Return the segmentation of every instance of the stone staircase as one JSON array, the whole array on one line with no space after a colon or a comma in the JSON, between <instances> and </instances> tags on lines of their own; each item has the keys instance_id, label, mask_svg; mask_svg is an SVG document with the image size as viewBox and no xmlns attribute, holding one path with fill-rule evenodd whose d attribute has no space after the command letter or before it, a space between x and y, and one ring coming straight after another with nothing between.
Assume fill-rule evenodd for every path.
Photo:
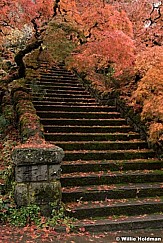
<instances>
[{"instance_id":1,"label":"stone staircase","mask_svg":"<svg viewBox=\"0 0 163 243\"><path fill-rule=\"evenodd\" d=\"M148 149L147 143L141 140L139 134L132 129L120 115L117 111L113 100L108 101L108 105L101 105L93 98L73 74L61 67L47 68L46 72L42 69L40 76L34 83L38 90L34 95L33 102L39 116L44 127L46 140L64 149L65 153L65 157L62 166L61 184L62 184L63 201L68 215L78 219L74 227L78 228L82 227L86 230L91 231L99 231L124 230L144 228L158 228L163 227L163 173L162 168L163 162L156 157L154 151Z\"/></svg>"}]
</instances>

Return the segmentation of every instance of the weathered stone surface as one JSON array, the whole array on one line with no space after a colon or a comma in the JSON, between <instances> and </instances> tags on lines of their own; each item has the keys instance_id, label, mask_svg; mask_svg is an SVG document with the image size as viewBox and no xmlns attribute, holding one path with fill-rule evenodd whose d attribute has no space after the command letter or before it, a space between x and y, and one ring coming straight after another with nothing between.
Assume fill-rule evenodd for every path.
<instances>
[{"instance_id":1,"label":"weathered stone surface","mask_svg":"<svg viewBox=\"0 0 163 243\"><path fill-rule=\"evenodd\" d=\"M60 170L61 162L64 156L64 153L62 149L56 146L50 145L51 146L39 147L25 147L15 148L12 154L12 158L15 165L15 178L16 182L15 193L15 200L18 206L25 206L31 204L35 204L40 206L42 214L49 217L52 209L51 203L57 206L58 208L61 203L62 193L61 194L60 174Z\"/></svg>"},{"instance_id":2,"label":"weathered stone surface","mask_svg":"<svg viewBox=\"0 0 163 243\"><path fill-rule=\"evenodd\" d=\"M50 203L60 204L61 198L61 186L60 181L56 180L56 181L50 183L46 182L38 183L30 183L29 186L29 202L32 203L42 205L42 204L46 204L50 205Z\"/></svg>"},{"instance_id":3,"label":"weathered stone surface","mask_svg":"<svg viewBox=\"0 0 163 243\"><path fill-rule=\"evenodd\" d=\"M49 178L50 182L51 180L60 179L61 171L60 165L49 165Z\"/></svg>"},{"instance_id":4,"label":"weathered stone surface","mask_svg":"<svg viewBox=\"0 0 163 243\"><path fill-rule=\"evenodd\" d=\"M21 165L32 164L59 164L62 160L64 156L64 153L62 148L55 146L54 147L46 148L15 148L12 154L12 158L14 162L17 166Z\"/></svg>"},{"instance_id":5,"label":"weathered stone surface","mask_svg":"<svg viewBox=\"0 0 163 243\"><path fill-rule=\"evenodd\" d=\"M15 186L15 190L14 194L15 200L18 206L23 206L28 205L29 201L28 190L28 185L23 183L20 183Z\"/></svg>"},{"instance_id":6,"label":"weathered stone surface","mask_svg":"<svg viewBox=\"0 0 163 243\"><path fill-rule=\"evenodd\" d=\"M40 181L44 181L48 180L48 166L46 165L25 165L27 166L16 167L15 170L15 178L17 182L31 182Z\"/></svg>"},{"instance_id":7,"label":"weathered stone surface","mask_svg":"<svg viewBox=\"0 0 163 243\"><path fill-rule=\"evenodd\" d=\"M18 206L26 206L30 204L45 205L46 207L46 211L50 210L51 206L51 202L52 203L57 206L56 207L60 205L62 196L61 191L61 186L60 181L57 180L50 183L46 182L24 183L18 183L15 188L15 200Z\"/></svg>"}]
</instances>

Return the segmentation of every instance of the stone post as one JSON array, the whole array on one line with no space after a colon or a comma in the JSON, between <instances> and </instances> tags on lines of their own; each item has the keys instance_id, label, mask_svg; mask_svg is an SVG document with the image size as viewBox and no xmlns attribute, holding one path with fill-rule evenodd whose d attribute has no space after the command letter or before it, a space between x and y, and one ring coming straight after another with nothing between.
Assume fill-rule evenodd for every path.
<instances>
[{"instance_id":1,"label":"stone post","mask_svg":"<svg viewBox=\"0 0 163 243\"><path fill-rule=\"evenodd\" d=\"M15 148L12 154L12 158L15 165L15 179L16 183L15 188L15 199L18 206L25 206L31 204L35 204L40 206L42 214L46 216L49 216L51 212L51 203L56 204L56 208L60 206L61 200L61 189L60 180L61 166L61 162L64 156L64 151L60 148L53 145L49 147L35 147Z\"/></svg>"}]
</instances>

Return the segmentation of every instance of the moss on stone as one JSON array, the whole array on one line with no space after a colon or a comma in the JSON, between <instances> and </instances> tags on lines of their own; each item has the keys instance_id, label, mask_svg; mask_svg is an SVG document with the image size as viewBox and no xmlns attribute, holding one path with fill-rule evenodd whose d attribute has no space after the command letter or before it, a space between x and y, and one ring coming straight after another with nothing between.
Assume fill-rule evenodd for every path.
<instances>
[{"instance_id":1,"label":"moss on stone","mask_svg":"<svg viewBox=\"0 0 163 243\"><path fill-rule=\"evenodd\" d=\"M32 100L31 95L23 90L20 90L13 92L13 100L14 104L17 104L19 101L24 100Z\"/></svg>"},{"instance_id":2,"label":"moss on stone","mask_svg":"<svg viewBox=\"0 0 163 243\"><path fill-rule=\"evenodd\" d=\"M24 80L20 80L17 82L15 82L15 86L13 87L12 94L13 99L18 121L20 133L23 142L24 142L31 137L35 136L36 134L39 135L39 136L41 140L44 136L43 135L43 127L40 122L40 118L38 117L36 113L36 109L34 107L33 103L32 103L30 94L25 91L24 86L22 90L22 87L18 85L21 84L25 81Z\"/></svg>"}]
</instances>

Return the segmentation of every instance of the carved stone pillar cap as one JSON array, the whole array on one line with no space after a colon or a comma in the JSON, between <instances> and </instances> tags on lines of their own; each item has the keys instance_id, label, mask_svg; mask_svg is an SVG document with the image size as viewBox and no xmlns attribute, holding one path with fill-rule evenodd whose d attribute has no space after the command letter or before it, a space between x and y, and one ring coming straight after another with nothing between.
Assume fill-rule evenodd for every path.
<instances>
[{"instance_id":1,"label":"carved stone pillar cap","mask_svg":"<svg viewBox=\"0 0 163 243\"><path fill-rule=\"evenodd\" d=\"M60 164L64 156L64 152L62 148L52 145L54 146L44 147L24 147L20 148L18 147L13 150L12 155L13 162L14 162L16 166L22 165L37 164Z\"/></svg>"}]
</instances>

